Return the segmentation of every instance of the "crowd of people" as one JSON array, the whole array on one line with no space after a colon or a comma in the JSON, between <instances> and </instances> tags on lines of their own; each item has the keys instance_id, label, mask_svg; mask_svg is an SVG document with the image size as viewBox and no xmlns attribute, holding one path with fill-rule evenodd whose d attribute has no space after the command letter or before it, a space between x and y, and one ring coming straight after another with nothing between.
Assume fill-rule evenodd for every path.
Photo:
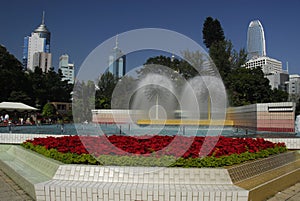
<instances>
[{"instance_id":1,"label":"crowd of people","mask_svg":"<svg viewBox=\"0 0 300 201\"><path fill-rule=\"evenodd\" d=\"M24 117L15 117L15 115L12 119L7 112L5 115L1 115L0 118L0 125L3 126L8 126L9 124L18 125L31 125L35 124L35 121L33 116L27 117L28 116Z\"/></svg>"}]
</instances>

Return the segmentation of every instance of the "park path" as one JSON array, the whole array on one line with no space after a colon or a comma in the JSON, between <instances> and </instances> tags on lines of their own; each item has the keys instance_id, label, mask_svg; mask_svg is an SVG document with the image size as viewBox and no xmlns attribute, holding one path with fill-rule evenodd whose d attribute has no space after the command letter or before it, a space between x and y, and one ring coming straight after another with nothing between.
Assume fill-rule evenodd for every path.
<instances>
[{"instance_id":1,"label":"park path","mask_svg":"<svg viewBox=\"0 0 300 201\"><path fill-rule=\"evenodd\" d=\"M3 201L32 201L33 199L28 195L27 195L25 191L24 191L13 181L0 169L0 200Z\"/></svg>"},{"instance_id":2,"label":"park path","mask_svg":"<svg viewBox=\"0 0 300 201\"><path fill-rule=\"evenodd\" d=\"M300 201L300 182L296 184L280 192L279 192L271 198L266 201Z\"/></svg>"},{"instance_id":3,"label":"park path","mask_svg":"<svg viewBox=\"0 0 300 201\"><path fill-rule=\"evenodd\" d=\"M34 200L13 181L0 169L0 200L3 201L32 201ZM270 198L266 201L299 201L300 199L300 182L288 188L283 191L279 192L271 198Z\"/></svg>"}]
</instances>

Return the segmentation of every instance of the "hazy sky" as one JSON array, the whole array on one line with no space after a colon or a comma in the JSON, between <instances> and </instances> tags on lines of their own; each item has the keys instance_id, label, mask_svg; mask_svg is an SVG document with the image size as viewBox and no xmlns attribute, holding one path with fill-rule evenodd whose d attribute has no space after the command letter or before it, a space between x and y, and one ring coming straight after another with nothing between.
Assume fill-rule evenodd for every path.
<instances>
[{"instance_id":1,"label":"hazy sky","mask_svg":"<svg viewBox=\"0 0 300 201\"><path fill-rule=\"evenodd\" d=\"M264 27L268 56L282 61L285 70L287 60L289 64L289 73L300 73L298 44L300 46L300 0L265 0L210 0L206 1L198 0L191 1L143 0L117 0L113 1L91 0L84 1L80 0L11 0L0 2L0 44L4 45L10 53L14 54L20 61L22 57L23 38L28 35L41 23L42 11L46 12L45 23L51 32L51 51L53 55L53 66L58 67L59 56L65 52L78 69L89 53L101 43L119 33L141 28L161 28L173 30L189 37L204 47L202 36L203 23L206 17L211 16L218 19L223 27L226 38L231 40L235 49L246 48L247 29L250 21L258 18Z\"/></svg>"}]
</instances>

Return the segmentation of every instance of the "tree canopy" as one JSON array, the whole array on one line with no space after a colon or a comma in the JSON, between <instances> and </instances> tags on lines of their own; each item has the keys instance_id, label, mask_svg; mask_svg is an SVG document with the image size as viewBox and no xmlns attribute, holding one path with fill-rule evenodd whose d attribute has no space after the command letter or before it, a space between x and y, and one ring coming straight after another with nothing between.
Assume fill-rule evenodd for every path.
<instances>
[{"instance_id":1,"label":"tree canopy","mask_svg":"<svg viewBox=\"0 0 300 201\"><path fill-rule=\"evenodd\" d=\"M215 43L222 41L226 40L225 39L223 28L222 29L220 22L216 19L211 18L213 17L207 17L204 23L202 32L203 34L203 41L207 48L209 48Z\"/></svg>"},{"instance_id":2,"label":"tree canopy","mask_svg":"<svg viewBox=\"0 0 300 201\"><path fill-rule=\"evenodd\" d=\"M69 102L71 101L71 92L73 89L73 85L61 80L62 76L61 72L56 73L52 67L47 73L42 72L41 68L35 68L34 72L29 71L29 72L23 70L21 63L11 54L6 50L6 48L0 45L0 76L1 92L0 101L9 101L22 102L29 105L42 109L44 105L48 102L56 101Z\"/></svg>"},{"instance_id":3,"label":"tree canopy","mask_svg":"<svg viewBox=\"0 0 300 201\"><path fill-rule=\"evenodd\" d=\"M228 94L230 106L238 106L262 102L278 102L287 101L288 97L287 93L281 90L276 89L272 90L268 79L265 78L261 68L247 69L241 66L246 63L247 55L245 49L242 49L238 52L234 50L231 41L226 39L224 36L224 32L218 20L210 17L207 17L203 25L203 42L209 50L209 54L217 68L222 78Z\"/></svg>"}]
</instances>

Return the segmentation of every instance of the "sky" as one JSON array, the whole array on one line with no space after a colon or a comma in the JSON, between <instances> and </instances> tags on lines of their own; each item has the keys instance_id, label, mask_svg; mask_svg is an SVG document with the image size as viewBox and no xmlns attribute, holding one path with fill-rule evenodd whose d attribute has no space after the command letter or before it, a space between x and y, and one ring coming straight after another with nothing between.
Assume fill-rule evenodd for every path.
<instances>
[{"instance_id":1,"label":"sky","mask_svg":"<svg viewBox=\"0 0 300 201\"><path fill-rule=\"evenodd\" d=\"M204 49L202 30L205 19L210 16L219 20L224 31L226 39L231 40L235 50L246 48L247 32L248 26L251 20L260 20L264 28L266 43L267 56L280 60L285 70L287 61L290 74L300 74L299 56L298 45L300 45L300 28L299 24L300 16L300 1L296 0L250 0L193 0L189 1L171 0L116 0L112 1L92 0L69 0L10 0L1 2L0 9L0 44L5 46L9 52L17 57L21 62L22 56L22 49L24 37L30 35L32 31L40 25L42 20L42 12L45 11L45 23L51 33L51 49L53 66L57 69L60 56L65 53L69 55L71 61L78 70L85 59L93 49L105 41L121 33L140 28L161 28L171 30L185 35L200 44Z\"/></svg>"}]
</instances>

